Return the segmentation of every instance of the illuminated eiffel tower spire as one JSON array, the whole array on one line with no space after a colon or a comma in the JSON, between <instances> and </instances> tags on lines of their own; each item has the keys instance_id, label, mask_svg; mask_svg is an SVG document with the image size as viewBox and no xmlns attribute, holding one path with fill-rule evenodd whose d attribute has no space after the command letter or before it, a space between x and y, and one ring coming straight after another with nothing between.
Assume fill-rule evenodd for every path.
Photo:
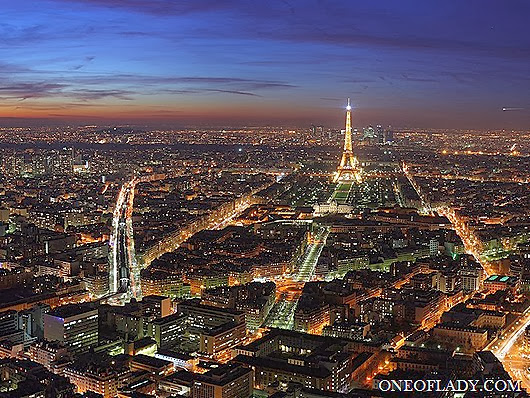
<instances>
[{"instance_id":1,"label":"illuminated eiffel tower spire","mask_svg":"<svg viewBox=\"0 0 530 398\"><path fill-rule=\"evenodd\" d=\"M346 119L345 138L343 152L341 160L334 177L334 182L347 181L361 182L361 178L362 170L357 159L353 154L352 141L351 112L350 98L348 101L346 109Z\"/></svg>"}]
</instances>

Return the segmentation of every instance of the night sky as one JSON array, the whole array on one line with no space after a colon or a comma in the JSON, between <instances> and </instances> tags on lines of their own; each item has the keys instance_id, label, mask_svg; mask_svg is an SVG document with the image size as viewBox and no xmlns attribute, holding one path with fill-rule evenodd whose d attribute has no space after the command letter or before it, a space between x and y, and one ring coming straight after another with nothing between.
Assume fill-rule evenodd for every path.
<instances>
[{"instance_id":1,"label":"night sky","mask_svg":"<svg viewBox=\"0 0 530 398\"><path fill-rule=\"evenodd\" d=\"M48 123L120 123L176 126L207 125L215 126L280 124L306 126L312 123L338 128L342 123L345 99L351 96L354 107L354 125L381 124L399 127L439 128L496 128L521 129L530 127L530 2L525 0L371 1L258 0L254 1L211 0L41 0L0 0L0 125L17 125Z\"/></svg>"}]
</instances>

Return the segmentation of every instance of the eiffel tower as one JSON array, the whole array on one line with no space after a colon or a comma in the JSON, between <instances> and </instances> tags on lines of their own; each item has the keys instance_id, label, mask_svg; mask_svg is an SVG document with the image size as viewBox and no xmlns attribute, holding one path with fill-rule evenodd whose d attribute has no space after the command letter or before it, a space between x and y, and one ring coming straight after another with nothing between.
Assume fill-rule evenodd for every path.
<instances>
[{"instance_id":1,"label":"eiffel tower","mask_svg":"<svg viewBox=\"0 0 530 398\"><path fill-rule=\"evenodd\" d=\"M352 138L351 115L351 109L350 100L348 97L348 103L346 109L346 123L344 147L341 160L334 177L334 182L361 182L362 178L362 168L360 167L358 159L354 156L352 148Z\"/></svg>"}]
</instances>

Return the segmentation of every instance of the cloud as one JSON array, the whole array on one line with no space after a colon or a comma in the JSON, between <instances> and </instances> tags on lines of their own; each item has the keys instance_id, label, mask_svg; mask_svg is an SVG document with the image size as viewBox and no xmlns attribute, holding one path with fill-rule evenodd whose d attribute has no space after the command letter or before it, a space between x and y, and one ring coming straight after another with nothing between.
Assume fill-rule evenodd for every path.
<instances>
[{"instance_id":1,"label":"cloud","mask_svg":"<svg viewBox=\"0 0 530 398\"><path fill-rule=\"evenodd\" d=\"M220 93L235 94L249 96L259 96L259 95L251 92L247 92L235 90L212 89L204 88L192 88L190 89L179 90L177 89L164 89L158 92L169 94L181 95L190 94L213 93Z\"/></svg>"},{"instance_id":2,"label":"cloud","mask_svg":"<svg viewBox=\"0 0 530 398\"><path fill-rule=\"evenodd\" d=\"M75 81L84 84L118 84L139 85L143 86L148 85L182 85L189 84L205 86L218 85L224 85L237 86L243 90L277 88L294 88L298 86L283 81L260 79L250 79L234 77L217 77L195 76L161 76L138 74L125 74L119 73L117 74L102 74L84 75L74 76Z\"/></svg>"},{"instance_id":3,"label":"cloud","mask_svg":"<svg viewBox=\"0 0 530 398\"><path fill-rule=\"evenodd\" d=\"M286 88L295 88L298 86L292 84L276 82L269 82L265 81L259 82L254 81L254 82L250 81L246 83L253 89L256 90L265 89Z\"/></svg>"},{"instance_id":4,"label":"cloud","mask_svg":"<svg viewBox=\"0 0 530 398\"><path fill-rule=\"evenodd\" d=\"M68 85L56 83L39 82L35 83L15 83L8 85L0 85L0 98L7 99L13 99L24 100L30 98L38 98L55 96L62 92L60 91Z\"/></svg>"},{"instance_id":5,"label":"cloud","mask_svg":"<svg viewBox=\"0 0 530 398\"><path fill-rule=\"evenodd\" d=\"M321 100L328 101L334 101L332 102L340 101L344 101L344 99L338 98L333 98L323 97L318 98Z\"/></svg>"},{"instance_id":6,"label":"cloud","mask_svg":"<svg viewBox=\"0 0 530 398\"><path fill-rule=\"evenodd\" d=\"M335 31L330 29L324 33L316 29L302 29L295 30L274 30L269 33L261 32L260 35L264 35L276 40L287 40L300 43L317 43L331 45L351 47L364 47L371 48L375 47L402 50L408 50L426 52L452 52L470 55L472 54L486 56L503 57L513 59L525 59L530 58L530 48L507 45L498 45L491 43L486 43L448 38L417 36L404 33L397 35L383 35L376 33L361 33L352 29L337 28Z\"/></svg>"},{"instance_id":7,"label":"cloud","mask_svg":"<svg viewBox=\"0 0 530 398\"><path fill-rule=\"evenodd\" d=\"M204 89L205 92L224 93L241 95L248 96L255 96L259 97L260 96L254 93L234 90L230 90L212 89Z\"/></svg>"},{"instance_id":8,"label":"cloud","mask_svg":"<svg viewBox=\"0 0 530 398\"><path fill-rule=\"evenodd\" d=\"M351 83L355 84L360 83L373 83L377 81L373 79L358 79L354 78L352 79L347 79L342 81L345 83Z\"/></svg>"},{"instance_id":9,"label":"cloud","mask_svg":"<svg viewBox=\"0 0 530 398\"><path fill-rule=\"evenodd\" d=\"M123 100L130 100L130 95L134 94L133 92L124 90L104 89L84 89L82 88L76 89L74 85L63 83L39 82L19 82L6 85L0 85L0 98L6 100L14 100L23 101L36 98L72 98L78 100L85 101L96 100L109 97L113 97Z\"/></svg>"},{"instance_id":10,"label":"cloud","mask_svg":"<svg viewBox=\"0 0 530 398\"><path fill-rule=\"evenodd\" d=\"M196 40L209 39L214 42L226 39L318 44L344 47L388 49L398 51L453 53L515 59L530 59L529 42L519 34L516 40L502 40L508 36L498 27L492 37L488 32L481 36L477 34L483 26L480 15L496 15L501 19L494 24L511 23L516 27L521 25L521 15L527 15L528 6L519 4L520 12L506 11L493 2L486 2L476 21L468 21L468 15L476 10L469 4L448 4L424 5L419 2L399 2L383 1L378 4L355 2L346 5L342 2L305 0L254 2L235 0L196 0L190 1L159 0L54 0L55 6L64 7L65 3L71 6L88 7L97 11L101 9L114 9L144 14L159 21L160 17L172 18L173 26L169 29L159 29L157 23L143 29L141 23L135 30L121 23L118 29L90 21L89 25L97 25L96 33L129 36L133 39L143 36L155 39L163 38ZM38 25L22 28L5 25L6 29L0 28L0 40L9 46L16 37L20 45L30 40L64 37L86 37L95 30L94 26L82 26L66 29L52 29L48 26ZM435 23L429 24L438 13L440 21L448 14L453 17L443 29ZM197 19L184 29L178 29L183 16ZM268 62L249 59L245 61L250 65L264 64ZM207 18L215 13L219 18ZM520 26L521 32L527 26Z\"/></svg>"},{"instance_id":11,"label":"cloud","mask_svg":"<svg viewBox=\"0 0 530 398\"><path fill-rule=\"evenodd\" d=\"M463 72L445 72L445 71L440 73L441 76L448 77L459 83L466 84L471 84L476 82L478 77L475 73Z\"/></svg>"},{"instance_id":12,"label":"cloud","mask_svg":"<svg viewBox=\"0 0 530 398\"><path fill-rule=\"evenodd\" d=\"M172 1L162 0L151 0L147 1L143 0L56 0L56 2L63 3L76 3L90 6L115 9L123 9L135 12L153 14L158 16L181 15L200 12L211 11L228 8L237 4L237 2L230 0L225 0L221 1L215 0Z\"/></svg>"},{"instance_id":13,"label":"cloud","mask_svg":"<svg viewBox=\"0 0 530 398\"><path fill-rule=\"evenodd\" d=\"M178 76L156 76L133 74L112 74L109 75L75 76L75 82L87 85L116 85L124 87L130 87L140 92L148 94L155 94L161 92L172 94L195 94L203 92L223 92L227 93L251 96L260 96L253 91L276 89L288 89L297 88L297 86L283 81L252 79L233 77Z\"/></svg>"},{"instance_id":14,"label":"cloud","mask_svg":"<svg viewBox=\"0 0 530 398\"><path fill-rule=\"evenodd\" d=\"M439 80L432 78L422 77L410 76L406 74L402 74L403 81L404 80L411 82L420 82L437 83L440 81Z\"/></svg>"},{"instance_id":15,"label":"cloud","mask_svg":"<svg viewBox=\"0 0 530 398\"><path fill-rule=\"evenodd\" d=\"M97 29L91 24L87 24L72 22L66 23L59 28L52 23L44 24L32 24L25 26L23 24L28 22L23 21L20 25L15 23L11 24L5 23L0 23L0 44L5 48L27 48L28 44L33 44L46 42L57 41L63 43L68 40L77 45L88 37L90 37L101 31L106 31L106 26ZM8 16L5 20L10 20ZM15 17L12 21L16 21Z\"/></svg>"},{"instance_id":16,"label":"cloud","mask_svg":"<svg viewBox=\"0 0 530 398\"><path fill-rule=\"evenodd\" d=\"M33 80L24 74L7 74L2 78L0 74L0 99L8 101L26 101L32 99L44 99L49 98L87 102L95 102L108 98L112 98L123 101L131 101L141 96L155 96L166 94L173 95L226 94L245 96L260 97L260 90L295 88L295 86L286 82L270 80L249 79L236 77L216 76L212 77L200 76L159 76L124 74L93 75L87 73L65 76L61 71L49 72L46 79ZM91 56L84 59L87 63L92 61L95 57ZM17 71L17 65L9 65L10 70ZM38 71L32 71L38 76Z\"/></svg>"},{"instance_id":17,"label":"cloud","mask_svg":"<svg viewBox=\"0 0 530 398\"><path fill-rule=\"evenodd\" d=\"M132 100L131 95L136 94L135 92L131 91L123 90L101 89L79 89L64 93L66 97L71 97L80 100L88 101L91 100L98 100L103 98L112 97L122 100Z\"/></svg>"},{"instance_id":18,"label":"cloud","mask_svg":"<svg viewBox=\"0 0 530 398\"><path fill-rule=\"evenodd\" d=\"M72 70L79 70L83 68L93 61L95 58L95 56L88 56L84 59L83 63L77 65L72 68Z\"/></svg>"},{"instance_id":19,"label":"cloud","mask_svg":"<svg viewBox=\"0 0 530 398\"><path fill-rule=\"evenodd\" d=\"M15 64L3 62L4 61L0 61L0 75L3 74L9 74L27 72L31 71L31 69L27 68L27 67Z\"/></svg>"},{"instance_id":20,"label":"cloud","mask_svg":"<svg viewBox=\"0 0 530 398\"><path fill-rule=\"evenodd\" d=\"M152 33L140 31L123 31L118 34L128 37L152 37L153 35Z\"/></svg>"}]
</instances>

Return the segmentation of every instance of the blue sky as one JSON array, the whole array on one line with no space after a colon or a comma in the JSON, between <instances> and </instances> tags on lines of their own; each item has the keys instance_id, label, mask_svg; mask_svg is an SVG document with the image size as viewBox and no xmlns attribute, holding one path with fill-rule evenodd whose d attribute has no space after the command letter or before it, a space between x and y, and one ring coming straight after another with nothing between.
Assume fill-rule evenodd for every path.
<instances>
[{"instance_id":1,"label":"blue sky","mask_svg":"<svg viewBox=\"0 0 530 398\"><path fill-rule=\"evenodd\" d=\"M354 124L383 123L399 127L528 128L530 120L530 37L526 24L530 15L530 3L526 1L358 1L274 0L266 1L62 0L22 1L0 0L0 124L49 123L143 123L172 125L289 124L305 126L315 122L340 127L345 98L350 96L355 107ZM502 112L503 107L518 109Z\"/></svg>"}]
</instances>

